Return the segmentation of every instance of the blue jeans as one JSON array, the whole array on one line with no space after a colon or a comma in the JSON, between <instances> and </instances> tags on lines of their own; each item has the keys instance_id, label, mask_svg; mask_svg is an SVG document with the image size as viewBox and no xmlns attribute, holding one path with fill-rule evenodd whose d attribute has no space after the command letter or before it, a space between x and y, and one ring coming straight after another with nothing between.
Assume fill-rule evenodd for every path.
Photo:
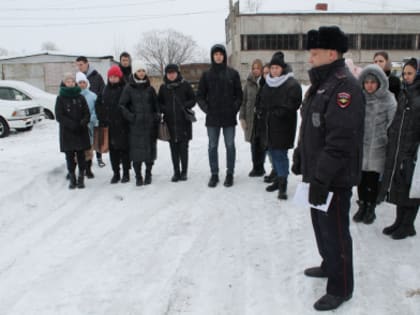
<instances>
[{"instance_id":1,"label":"blue jeans","mask_svg":"<svg viewBox=\"0 0 420 315\"><path fill-rule=\"evenodd\" d=\"M208 151L209 161L211 173L213 175L217 175L219 171L218 158L218 145L220 133L220 130L223 129L223 133L226 150L227 168L227 174L233 175L234 171L236 155L235 142L234 143L235 135L235 125L230 127L207 127L207 131L209 140Z\"/></svg>"},{"instance_id":2,"label":"blue jeans","mask_svg":"<svg viewBox=\"0 0 420 315\"><path fill-rule=\"evenodd\" d=\"M270 149L268 150L270 154L272 159L272 163L278 177L287 177L289 173L289 167L288 150L286 149Z\"/></svg>"}]
</instances>

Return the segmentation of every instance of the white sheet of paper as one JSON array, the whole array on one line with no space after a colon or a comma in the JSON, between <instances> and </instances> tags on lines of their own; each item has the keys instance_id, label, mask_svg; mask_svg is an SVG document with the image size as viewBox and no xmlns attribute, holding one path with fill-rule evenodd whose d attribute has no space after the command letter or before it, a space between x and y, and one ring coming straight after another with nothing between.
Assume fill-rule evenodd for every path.
<instances>
[{"instance_id":1,"label":"white sheet of paper","mask_svg":"<svg viewBox=\"0 0 420 315\"><path fill-rule=\"evenodd\" d=\"M322 211L327 212L333 196L333 192L329 192L326 203L325 204L316 206L309 203L309 183L305 183L301 182L297 186L293 201L296 205L308 208L308 207L317 209Z\"/></svg>"}]
</instances>

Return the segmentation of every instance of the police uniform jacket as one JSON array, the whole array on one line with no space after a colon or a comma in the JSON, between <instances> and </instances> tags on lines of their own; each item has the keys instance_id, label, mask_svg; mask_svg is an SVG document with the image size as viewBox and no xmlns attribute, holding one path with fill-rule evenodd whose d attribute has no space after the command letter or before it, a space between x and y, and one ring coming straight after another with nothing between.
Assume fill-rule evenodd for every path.
<instances>
[{"instance_id":1,"label":"police uniform jacket","mask_svg":"<svg viewBox=\"0 0 420 315\"><path fill-rule=\"evenodd\" d=\"M365 108L365 103L361 87L346 67L343 58L332 63L314 68L309 71L311 84L301 108L302 120L298 146L294 153L294 162L293 171L302 173L304 182L317 182L329 188L348 188L358 184L361 173L363 145L363 135Z\"/></svg>"}]
</instances>

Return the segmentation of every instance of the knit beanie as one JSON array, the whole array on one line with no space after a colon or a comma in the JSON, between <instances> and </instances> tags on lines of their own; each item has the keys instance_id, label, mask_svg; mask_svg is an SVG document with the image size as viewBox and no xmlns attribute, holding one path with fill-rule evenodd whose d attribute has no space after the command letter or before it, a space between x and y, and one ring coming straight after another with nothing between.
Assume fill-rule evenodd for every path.
<instances>
[{"instance_id":1,"label":"knit beanie","mask_svg":"<svg viewBox=\"0 0 420 315\"><path fill-rule=\"evenodd\" d=\"M108 78L112 76L115 76L120 78L120 80L123 76L123 74L119 66L115 65L114 65L108 70L107 75Z\"/></svg>"},{"instance_id":2,"label":"knit beanie","mask_svg":"<svg viewBox=\"0 0 420 315\"><path fill-rule=\"evenodd\" d=\"M64 82L69 79L73 80L74 81L76 80L74 74L70 72L67 72L63 74L63 82Z\"/></svg>"},{"instance_id":3,"label":"knit beanie","mask_svg":"<svg viewBox=\"0 0 420 315\"><path fill-rule=\"evenodd\" d=\"M364 82L369 81L374 81L378 83L379 85L379 80L374 74L370 73L366 75L364 79Z\"/></svg>"},{"instance_id":4,"label":"knit beanie","mask_svg":"<svg viewBox=\"0 0 420 315\"><path fill-rule=\"evenodd\" d=\"M78 83L82 81L86 82L89 86L89 82L85 74L84 73L79 71L79 72L76 73L76 83Z\"/></svg>"},{"instance_id":5,"label":"knit beanie","mask_svg":"<svg viewBox=\"0 0 420 315\"><path fill-rule=\"evenodd\" d=\"M168 64L165 68L165 74L169 73L170 72L179 72L179 69L177 65L175 64Z\"/></svg>"},{"instance_id":6,"label":"knit beanie","mask_svg":"<svg viewBox=\"0 0 420 315\"><path fill-rule=\"evenodd\" d=\"M280 51L275 53L274 53L270 62L270 66L275 65L277 65L283 68L286 68L287 65L284 60L284 54Z\"/></svg>"},{"instance_id":7,"label":"knit beanie","mask_svg":"<svg viewBox=\"0 0 420 315\"><path fill-rule=\"evenodd\" d=\"M132 72L133 74L140 70L144 70L147 74L147 69L146 65L141 61L139 60L135 60L133 61L132 62Z\"/></svg>"}]
</instances>

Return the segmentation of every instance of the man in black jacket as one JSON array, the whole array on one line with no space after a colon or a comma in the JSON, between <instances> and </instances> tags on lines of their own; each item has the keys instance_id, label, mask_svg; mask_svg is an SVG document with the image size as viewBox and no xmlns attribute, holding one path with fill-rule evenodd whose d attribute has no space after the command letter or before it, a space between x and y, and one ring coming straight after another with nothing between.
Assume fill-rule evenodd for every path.
<instances>
[{"instance_id":1,"label":"man in black jacket","mask_svg":"<svg viewBox=\"0 0 420 315\"><path fill-rule=\"evenodd\" d=\"M86 76L90 84L89 89L97 95L98 99L99 104L105 85L103 78L99 72L91 67L90 66L87 57L83 56L79 56L76 60L77 66L80 72L83 72ZM102 154L96 151L97 162L100 167L106 166L102 159Z\"/></svg>"},{"instance_id":2,"label":"man in black jacket","mask_svg":"<svg viewBox=\"0 0 420 315\"><path fill-rule=\"evenodd\" d=\"M364 110L365 104L361 87L345 66L343 55L348 49L348 38L336 25L309 31L307 45L310 54L309 61L312 65L309 75L311 84L302 106L302 119L298 146L295 150L292 171L296 174L302 174L304 182L309 183L309 202L314 206L325 205L329 191L334 195L326 212L311 208L311 216L319 253L322 258L322 265L304 270L305 276L328 278L327 293L314 304L315 310L333 310L352 297L353 281L352 240L349 229L349 215L352 186L357 185L360 179L363 144Z\"/></svg>"},{"instance_id":3,"label":"man in black jacket","mask_svg":"<svg viewBox=\"0 0 420 315\"><path fill-rule=\"evenodd\" d=\"M131 64L131 57L129 53L124 51L120 54L120 58L119 67L123 74L123 77L126 83L129 82L129 78L132 73Z\"/></svg>"},{"instance_id":4,"label":"man in black jacket","mask_svg":"<svg viewBox=\"0 0 420 315\"><path fill-rule=\"evenodd\" d=\"M242 102L242 89L239 74L237 71L227 66L227 59L225 46L218 44L211 47L211 59L212 63L211 67L208 71L204 72L199 82L197 94L197 98L199 106L206 114L206 124L209 140L208 153L211 172L211 177L208 186L215 187L219 181L218 146L220 131L223 128L223 132L227 154L227 171L224 186L229 187L233 185L233 181L236 153L234 138L235 138L235 130L237 122L236 117Z\"/></svg>"}]
</instances>

